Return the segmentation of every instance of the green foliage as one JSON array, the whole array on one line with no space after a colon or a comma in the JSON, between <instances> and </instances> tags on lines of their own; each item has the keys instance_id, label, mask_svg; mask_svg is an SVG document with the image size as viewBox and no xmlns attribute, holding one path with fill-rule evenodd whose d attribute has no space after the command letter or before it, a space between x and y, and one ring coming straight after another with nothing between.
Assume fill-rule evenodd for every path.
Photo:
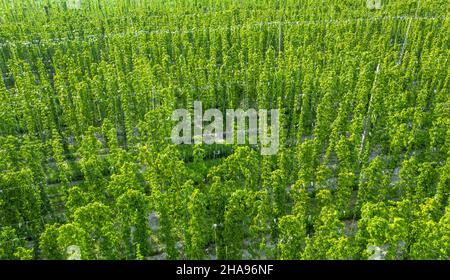
<instances>
[{"instance_id":1,"label":"green foliage","mask_svg":"<svg viewBox=\"0 0 450 280\"><path fill-rule=\"evenodd\" d=\"M212 1L177 0L129 1L83 0L80 9L68 9L65 1L2 1L0 15L0 259L249 259L449 259L450 130L448 36L450 26L445 1L382 1L382 9L368 11L364 1L324 1L234 0ZM174 145L170 136L175 123L171 115L175 109L185 109L193 116L193 101L201 101L204 109L279 109L279 147L277 155L261 155L262 142L255 145L214 144Z\"/></svg>"},{"instance_id":2,"label":"green foliage","mask_svg":"<svg viewBox=\"0 0 450 280\"><path fill-rule=\"evenodd\" d=\"M4 260L9 259L14 259L16 258L15 253L16 249L23 243L21 241L17 236L15 229L10 227L6 227L1 230L0 235L0 259Z\"/></svg>"},{"instance_id":3,"label":"green foliage","mask_svg":"<svg viewBox=\"0 0 450 280\"><path fill-rule=\"evenodd\" d=\"M319 216L314 225L314 236L307 238L305 249L301 258L308 259L351 259L351 252L349 246L349 239L343 234L344 230L344 225L338 218L338 212L334 209L327 206L322 208Z\"/></svg>"},{"instance_id":4,"label":"green foliage","mask_svg":"<svg viewBox=\"0 0 450 280\"><path fill-rule=\"evenodd\" d=\"M34 255L33 253L33 249L27 249L23 247L18 247L16 252L14 253L14 257L19 260L32 260Z\"/></svg>"},{"instance_id":5,"label":"green foliage","mask_svg":"<svg viewBox=\"0 0 450 280\"><path fill-rule=\"evenodd\" d=\"M151 234L148 225L148 220L150 209L148 202L148 199L142 192L131 189L129 189L121 195L117 200L115 209L117 217L120 222L121 234L120 240L123 242L122 246L125 258L130 259L134 258L140 255L141 257L149 254L151 250L149 242L149 238ZM136 247L136 251L132 250Z\"/></svg>"},{"instance_id":6,"label":"green foliage","mask_svg":"<svg viewBox=\"0 0 450 280\"><path fill-rule=\"evenodd\" d=\"M58 259L62 259L63 255L59 247L57 238L58 240L59 233L58 226L54 224L47 224L45 229L41 235L39 241L39 247L41 251L41 258L51 260Z\"/></svg>"}]
</instances>

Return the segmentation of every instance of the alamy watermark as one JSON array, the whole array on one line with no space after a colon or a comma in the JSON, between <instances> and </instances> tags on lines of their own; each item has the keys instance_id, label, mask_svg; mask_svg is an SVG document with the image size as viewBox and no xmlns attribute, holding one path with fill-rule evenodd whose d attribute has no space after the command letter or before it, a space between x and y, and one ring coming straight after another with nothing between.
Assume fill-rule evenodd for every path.
<instances>
[{"instance_id":1,"label":"alamy watermark","mask_svg":"<svg viewBox=\"0 0 450 280\"><path fill-rule=\"evenodd\" d=\"M80 9L81 7L81 0L66 0L66 5L68 9Z\"/></svg>"},{"instance_id":2,"label":"alamy watermark","mask_svg":"<svg viewBox=\"0 0 450 280\"><path fill-rule=\"evenodd\" d=\"M272 110L261 109L257 110L253 109L227 109L224 115L219 109L208 109L203 113L202 101L195 101L193 111L193 120L188 109L177 109L172 114L172 121L179 121L173 128L171 134L171 139L174 144L197 144L201 143L210 144L238 144L243 145L247 144L256 145L260 145L262 155L273 155L277 153L279 145L279 114L278 109L270 109Z\"/></svg>"},{"instance_id":3,"label":"alamy watermark","mask_svg":"<svg viewBox=\"0 0 450 280\"><path fill-rule=\"evenodd\" d=\"M367 0L366 4L367 8L372 9L370 10L377 9L381 9L381 0Z\"/></svg>"}]
</instances>

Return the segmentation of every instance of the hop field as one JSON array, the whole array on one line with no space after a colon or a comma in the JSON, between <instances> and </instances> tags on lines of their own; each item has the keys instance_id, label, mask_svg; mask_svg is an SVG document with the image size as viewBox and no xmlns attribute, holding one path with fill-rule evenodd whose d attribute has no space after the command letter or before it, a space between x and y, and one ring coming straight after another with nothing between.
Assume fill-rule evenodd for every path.
<instances>
[{"instance_id":1,"label":"hop field","mask_svg":"<svg viewBox=\"0 0 450 280\"><path fill-rule=\"evenodd\" d=\"M450 29L448 0L327 0L170 0L0 0L0 259L343 259L347 260L370 259L450 259ZM265 143L250 141L251 119L244 123L243 130L249 133L244 143L216 142L207 144L192 135L191 143L175 144L170 135L177 124L172 112L182 109L189 116L196 114L194 103L200 101L204 109L255 111L276 110L277 115L266 116L274 125L269 130L279 143L275 154L260 153ZM239 135L242 131L233 126L215 135ZM186 131L199 131L195 122L184 127Z\"/></svg>"}]
</instances>

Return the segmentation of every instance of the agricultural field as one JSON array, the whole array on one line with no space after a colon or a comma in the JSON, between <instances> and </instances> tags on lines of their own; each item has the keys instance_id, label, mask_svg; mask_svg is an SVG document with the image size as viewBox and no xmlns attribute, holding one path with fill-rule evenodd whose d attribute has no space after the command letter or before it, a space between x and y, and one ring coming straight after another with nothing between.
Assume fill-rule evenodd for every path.
<instances>
[{"instance_id":1,"label":"agricultural field","mask_svg":"<svg viewBox=\"0 0 450 280\"><path fill-rule=\"evenodd\" d=\"M448 0L149 0L0 0L0 259L116 259L120 260L195 259L368 260L450 259L450 4ZM197 126L206 125L205 116L184 127L184 143L174 141L174 130L179 124L173 112L198 116L196 103L206 110L271 111L264 119L273 124L269 129L274 150L263 152L268 143L250 138L252 124L249 118L240 131L233 123L218 136L231 135L231 140L248 133L242 144L231 141L201 141L207 134Z\"/></svg>"}]
</instances>

